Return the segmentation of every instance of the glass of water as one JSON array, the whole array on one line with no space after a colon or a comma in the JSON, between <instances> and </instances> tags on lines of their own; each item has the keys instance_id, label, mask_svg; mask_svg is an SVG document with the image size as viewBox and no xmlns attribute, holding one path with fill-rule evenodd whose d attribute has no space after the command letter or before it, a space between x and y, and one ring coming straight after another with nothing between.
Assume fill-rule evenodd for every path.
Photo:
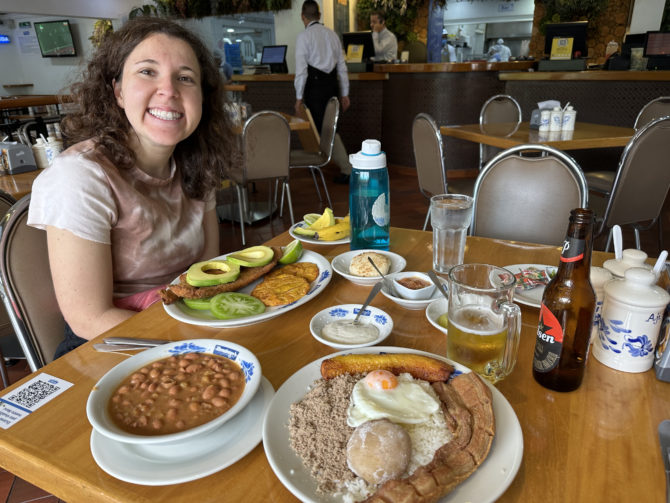
<instances>
[{"instance_id":1,"label":"glass of water","mask_svg":"<svg viewBox=\"0 0 670 503\"><path fill-rule=\"evenodd\" d=\"M452 266L463 264L466 235L472 220L473 208L473 198L466 195L454 194L433 195L430 206L431 216L431 223L433 230L433 269L439 274L447 275Z\"/></svg>"}]
</instances>

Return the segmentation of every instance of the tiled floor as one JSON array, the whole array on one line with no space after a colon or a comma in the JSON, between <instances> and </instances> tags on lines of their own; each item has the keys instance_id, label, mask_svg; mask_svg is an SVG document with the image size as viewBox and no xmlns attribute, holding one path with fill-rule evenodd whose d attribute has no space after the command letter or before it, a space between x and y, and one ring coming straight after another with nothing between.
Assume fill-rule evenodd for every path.
<instances>
[{"instance_id":1,"label":"tiled floor","mask_svg":"<svg viewBox=\"0 0 670 503\"><path fill-rule=\"evenodd\" d=\"M390 167L391 191L391 222L392 226L422 229L428 204L419 192L415 172L411 169ZM3 470L0 467L0 503L25 503L30 502L57 503L61 500ZM299 222L304 214L322 212L326 205L319 203L311 176L306 170L296 170L297 174L291 173L291 189L295 219ZM271 220L265 219L246 227L246 246L260 244L288 229L291 224L288 209L280 218L276 213ZM328 184L334 212L338 216L346 214L348 209L348 185L332 184L332 178L338 172L334 166L329 166L324 171ZM221 251L224 253L242 248L240 228L238 223L225 222L221 223ZM655 228L642 233L642 248L651 256L657 256L659 252L657 245L657 232ZM28 374L29 370L24 360L9 368L11 382L14 382ZM250 200L267 201L267 183L258 183L255 191L250 194ZM664 230L670 229L670 198L666 202L662 216ZM628 231L624 233L624 248L634 247L633 233ZM603 238L596 242L596 249L602 249L605 242ZM226 197L232 202L234 195L232 191ZM670 242L666 236L665 245L670 247Z\"/></svg>"}]
</instances>

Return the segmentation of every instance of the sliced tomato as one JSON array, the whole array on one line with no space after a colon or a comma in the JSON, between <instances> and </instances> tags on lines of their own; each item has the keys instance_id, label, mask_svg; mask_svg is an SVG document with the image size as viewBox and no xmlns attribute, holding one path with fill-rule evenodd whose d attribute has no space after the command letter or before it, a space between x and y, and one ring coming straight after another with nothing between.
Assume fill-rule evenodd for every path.
<instances>
[{"instance_id":1,"label":"sliced tomato","mask_svg":"<svg viewBox=\"0 0 670 503\"><path fill-rule=\"evenodd\" d=\"M235 292L225 292L216 295L211 298L209 308L213 315L219 319L231 319L255 315L265 312L265 306L261 301L254 297L249 295Z\"/></svg>"},{"instance_id":2,"label":"sliced tomato","mask_svg":"<svg viewBox=\"0 0 670 503\"><path fill-rule=\"evenodd\" d=\"M210 309L210 301L211 297L206 298L200 298L194 299L184 298L182 299L186 306L192 309L199 310L206 310Z\"/></svg>"}]
</instances>

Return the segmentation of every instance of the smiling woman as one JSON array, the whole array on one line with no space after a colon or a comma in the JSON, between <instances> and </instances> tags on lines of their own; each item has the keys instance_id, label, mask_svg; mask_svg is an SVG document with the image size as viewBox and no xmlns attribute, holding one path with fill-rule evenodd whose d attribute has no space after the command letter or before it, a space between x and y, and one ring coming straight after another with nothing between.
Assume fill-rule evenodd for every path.
<instances>
[{"instance_id":1,"label":"smiling woman","mask_svg":"<svg viewBox=\"0 0 670 503\"><path fill-rule=\"evenodd\" d=\"M63 121L63 133L71 147L55 159L53 165L35 180L28 224L46 230L52 276L59 305L69 327L57 356L110 328L159 299L156 292L192 263L219 255L218 227L215 212L214 192L236 156L231 125L223 111L225 96L218 70L205 46L195 35L174 22L158 18L136 18L106 38L91 59L81 81L73 86L72 94L80 110Z\"/></svg>"}]
</instances>

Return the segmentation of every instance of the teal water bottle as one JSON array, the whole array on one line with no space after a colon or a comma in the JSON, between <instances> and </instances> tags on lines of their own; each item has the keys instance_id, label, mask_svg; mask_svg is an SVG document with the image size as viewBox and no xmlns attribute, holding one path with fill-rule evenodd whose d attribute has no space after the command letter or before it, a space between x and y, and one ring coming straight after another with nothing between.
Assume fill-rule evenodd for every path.
<instances>
[{"instance_id":1,"label":"teal water bottle","mask_svg":"<svg viewBox=\"0 0 670 503\"><path fill-rule=\"evenodd\" d=\"M381 151L381 143L377 140L365 140L359 153L349 155L352 166L352 172L350 178L349 203L350 214L351 240L350 248L354 250L361 249L376 249L389 250L390 239L389 234L390 213L389 182L385 153Z\"/></svg>"}]
</instances>

